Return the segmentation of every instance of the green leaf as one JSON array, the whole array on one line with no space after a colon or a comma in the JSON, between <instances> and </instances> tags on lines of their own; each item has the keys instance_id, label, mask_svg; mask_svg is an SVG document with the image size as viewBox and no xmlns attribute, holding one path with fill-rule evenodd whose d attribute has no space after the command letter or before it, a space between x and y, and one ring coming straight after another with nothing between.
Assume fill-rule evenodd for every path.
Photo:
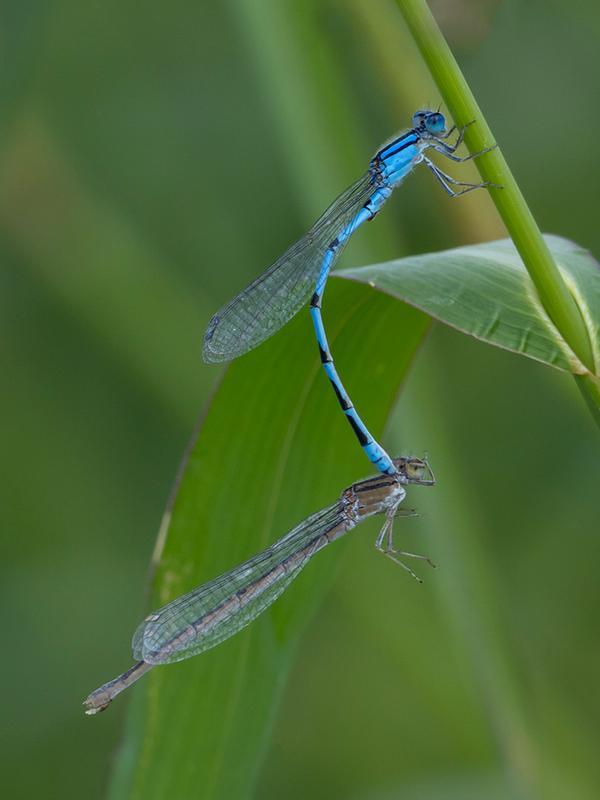
<instances>
[{"instance_id":1,"label":"green leaf","mask_svg":"<svg viewBox=\"0 0 600 800\"><path fill-rule=\"evenodd\" d=\"M577 375L590 374L555 328L540 304L534 286L511 240L505 240L467 246L441 252L399 259L380 264L339 271L337 275L370 285L420 309L443 323L491 344L526 356ZM600 374L600 272L597 261L586 251L573 242L554 236L544 237L583 317L593 352L596 376Z\"/></svg>"},{"instance_id":2,"label":"green leaf","mask_svg":"<svg viewBox=\"0 0 600 800\"><path fill-rule=\"evenodd\" d=\"M155 608L266 547L304 517L334 500L345 486L371 470L346 423L320 365L307 314L303 313L272 340L228 368L192 447L159 540L151 606ZM275 605L246 630L206 654L182 663L154 669L134 690L124 741L113 776L110 798L229 798L250 796L293 650L307 620L327 588L344 543L339 543L314 561ZM409 307L350 283L337 282L328 293L326 310L332 348L352 396L376 435L380 434L402 379L429 323L426 316ZM115 664L115 671L128 666L124 652L124 663Z\"/></svg>"}]
</instances>

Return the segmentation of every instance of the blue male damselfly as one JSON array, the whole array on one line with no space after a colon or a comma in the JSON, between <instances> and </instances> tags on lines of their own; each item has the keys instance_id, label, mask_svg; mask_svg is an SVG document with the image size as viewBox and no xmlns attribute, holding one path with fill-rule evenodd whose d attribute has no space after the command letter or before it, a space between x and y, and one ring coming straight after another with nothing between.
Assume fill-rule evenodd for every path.
<instances>
[{"instance_id":1,"label":"blue male damselfly","mask_svg":"<svg viewBox=\"0 0 600 800\"><path fill-rule=\"evenodd\" d=\"M491 184L485 183L472 184L456 180L444 172L428 158L425 151L432 150L455 162L463 162L481 155L493 148L487 148L475 154L459 157L455 152L463 140L466 126L461 127L453 144L447 141L456 128L446 129L445 116L438 111L419 110L413 116L411 129L397 135L379 149L371 161L367 172L336 199L305 235L293 245L271 266L213 316L205 333L203 355L207 362L216 363L233 359L254 348L275 333L295 315L312 294L310 305L322 363L340 404L361 445L374 465L384 473L393 474L395 467L392 459L371 434L357 412L336 370L324 327L321 312L322 299L329 272L354 231L366 221L374 219L393 191L419 163L425 163L451 198Z\"/></svg>"}]
</instances>

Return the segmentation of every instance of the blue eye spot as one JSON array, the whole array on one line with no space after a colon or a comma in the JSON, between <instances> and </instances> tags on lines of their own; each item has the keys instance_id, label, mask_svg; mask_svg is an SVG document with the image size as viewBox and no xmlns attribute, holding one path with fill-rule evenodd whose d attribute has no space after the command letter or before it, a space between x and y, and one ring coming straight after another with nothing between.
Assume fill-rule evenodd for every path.
<instances>
[{"instance_id":1,"label":"blue eye spot","mask_svg":"<svg viewBox=\"0 0 600 800\"><path fill-rule=\"evenodd\" d=\"M444 115L438 112L436 112L428 115L425 121L425 125L429 133L436 135L443 133L445 131L446 123Z\"/></svg>"}]
</instances>

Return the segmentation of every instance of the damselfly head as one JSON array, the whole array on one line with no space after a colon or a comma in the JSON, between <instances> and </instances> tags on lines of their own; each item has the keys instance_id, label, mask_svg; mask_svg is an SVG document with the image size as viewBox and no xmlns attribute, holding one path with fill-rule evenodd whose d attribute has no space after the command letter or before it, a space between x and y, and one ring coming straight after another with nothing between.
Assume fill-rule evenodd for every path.
<instances>
[{"instance_id":1,"label":"damselfly head","mask_svg":"<svg viewBox=\"0 0 600 800\"><path fill-rule=\"evenodd\" d=\"M445 133L446 127L446 121L444 116L441 112L424 109L416 111L412 119L413 127L424 133L430 134L435 137Z\"/></svg>"},{"instance_id":2,"label":"damselfly head","mask_svg":"<svg viewBox=\"0 0 600 800\"><path fill-rule=\"evenodd\" d=\"M399 474L404 477L407 483L414 483L424 485L435 485L435 478L427 460L414 457L401 457L393 460Z\"/></svg>"}]
</instances>

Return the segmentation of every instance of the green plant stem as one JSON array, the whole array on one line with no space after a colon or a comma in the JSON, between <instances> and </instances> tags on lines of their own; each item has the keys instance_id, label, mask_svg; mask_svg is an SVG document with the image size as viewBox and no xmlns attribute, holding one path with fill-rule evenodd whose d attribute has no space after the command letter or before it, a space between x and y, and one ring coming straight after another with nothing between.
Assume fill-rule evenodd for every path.
<instances>
[{"instance_id":1,"label":"green plant stem","mask_svg":"<svg viewBox=\"0 0 600 800\"><path fill-rule=\"evenodd\" d=\"M600 428L600 382L591 375L574 375L576 383L596 422Z\"/></svg>"},{"instance_id":2,"label":"green plant stem","mask_svg":"<svg viewBox=\"0 0 600 800\"><path fill-rule=\"evenodd\" d=\"M537 290L541 302L555 326L585 367L594 375L595 371L591 345L585 323L573 297L570 293L499 147L477 159L476 164L483 179L503 187L489 190L498 211L508 230ZM395 0L456 124L461 125L477 120L466 129L465 141L472 153L495 144L495 139L454 57L425 0ZM596 419L600 425L600 386L592 376L579 376L577 383Z\"/></svg>"}]
</instances>

